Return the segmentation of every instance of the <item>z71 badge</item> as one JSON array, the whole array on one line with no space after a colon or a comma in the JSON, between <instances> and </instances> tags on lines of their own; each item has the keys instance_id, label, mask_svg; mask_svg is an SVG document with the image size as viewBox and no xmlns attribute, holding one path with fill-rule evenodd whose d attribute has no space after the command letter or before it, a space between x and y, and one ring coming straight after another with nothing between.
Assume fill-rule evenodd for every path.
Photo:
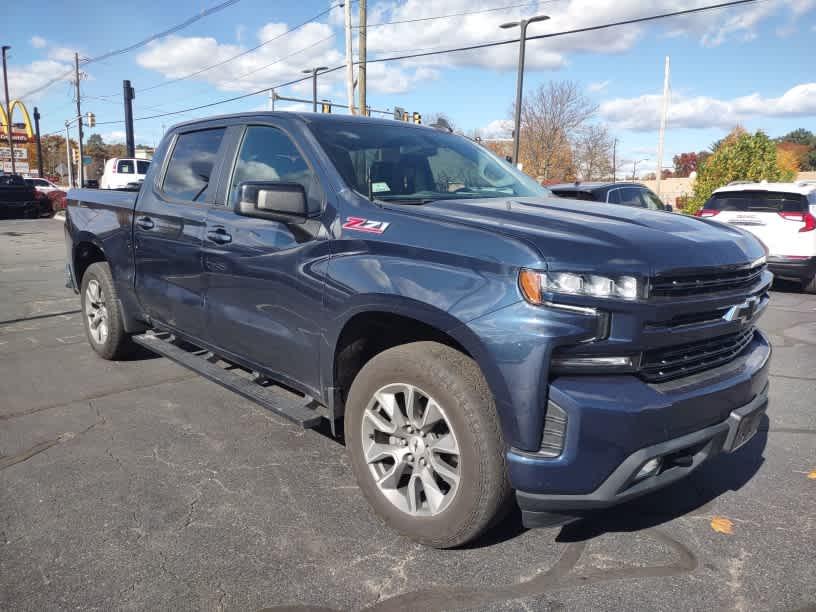
<instances>
[{"instance_id":1,"label":"z71 badge","mask_svg":"<svg viewBox=\"0 0 816 612\"><path fill-rule=\"evenodd\" d=\"M346 222L341 226L345 229L370 233L383 234L390 224L389 222L370 220L357 217L347 217Z\"/></svg>"}]
</instances>

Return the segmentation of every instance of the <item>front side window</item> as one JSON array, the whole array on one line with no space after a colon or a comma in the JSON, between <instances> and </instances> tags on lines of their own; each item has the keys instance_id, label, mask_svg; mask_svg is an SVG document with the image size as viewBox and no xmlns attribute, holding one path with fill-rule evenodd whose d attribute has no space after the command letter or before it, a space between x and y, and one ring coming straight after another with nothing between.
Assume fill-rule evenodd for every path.
<instances>
[{"instance_id":1,"label":"front side window","mask_svg":"<svg viewBox=\"0 0 816 612\"><path fill-rule=\"evenodd\" d=\"M134 174L134 164L133 160L119 160L117 167L117 173L124 174Z\"/></svg>"},{"instance_id":2,"label":"front side window","mask_svg":"<svg viewBox=\"0 0 816 612\"><path fill-rule=\"evenodd\" d=\"M665 210L665 206L661 200L653 192L644 189L641 194L645 202L647 207L651 210Z\"/></svg>"},{"instance_id":3,"label":"front side window","mask_svg":"<svg viewBox=\"0 0 816 612\"><path fill-rule=\"evenodd\" d=\"M137 173L143 175L147 173L150 163L149 161L141 160L137 160Z\"/></svg>"},{"instance_id":4,"label":"front side window","mask_svg":"<svg viewBox=\"0 0 816 612\"><path fill-rule=\"evenodd\" d=\"M204 201L225 129L219 128L186 133L179 135L169 161L162 189L165 194L176 199L191 201Z\"/></svg>"},{"instance_id":5,"label":"front side window","mask_svg":"<svg viewBox=\"0 0 816 612\"><path fill-rule=\"evenodd\" d=\"M463 137L428 128L386 123L359 123L332 121L316 121L309 127L346 183L357 192L380 200L417 204L439 199L505 198L509 196L550 196L551 192L532 179L496 157L486 149Z\"/></svg>"},{"instance_id":6,"label":"front side window","mask_svg":"<svg viewBox=\"0 0 816 612\"><path fill-rule=\"evenodd\" d=\"M235 196L240 183L247 181L258 181L288 183L296 183L303 186L304 191L308 193L314 177L312 171L294 144L285 133L276 128L264 126L249 126L246 131L231 183L231 193Z\"/></svg>"}]
</instances>

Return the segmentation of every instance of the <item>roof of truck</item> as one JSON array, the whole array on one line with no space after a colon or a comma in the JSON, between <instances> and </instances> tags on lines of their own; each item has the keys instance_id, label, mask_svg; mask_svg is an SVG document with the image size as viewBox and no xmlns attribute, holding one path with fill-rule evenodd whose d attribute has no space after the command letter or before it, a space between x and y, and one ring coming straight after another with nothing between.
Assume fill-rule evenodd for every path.
<instances>
[{"instance_id":1,"label":"roof of truck","mask_svg":"<svg viewBox=\"0 0 816 612\"><path fill-rule=\"evenodd\" d=\"M280 118L290 118L294 117L308 123L347 122L390 125L394 124L395 120L389 117L380 118L346 115L335 115L327 113L298 112L286 111L258 111L218 115L210 117L183 122L174 125L171 129L218 120L238 118L251 118L255 119L259 117ZM420 129L435 129L430 126L405 122L396 122L401 125L413 127Z\"/></svg>"}]
</instances>

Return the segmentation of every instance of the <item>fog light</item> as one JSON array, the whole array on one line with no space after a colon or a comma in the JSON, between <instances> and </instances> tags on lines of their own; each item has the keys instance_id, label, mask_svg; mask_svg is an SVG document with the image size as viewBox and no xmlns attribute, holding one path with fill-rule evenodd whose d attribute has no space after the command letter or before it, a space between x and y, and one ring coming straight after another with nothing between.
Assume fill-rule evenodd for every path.
<instances>
[{"instance_id":1,"label":"fog light","mask_svg":"<svg viewBox=\"0 0 816 612\"><path fill-rule=\"evenodd\" d=\"M647 477L652 475L658 471L661 465L661 458L653 458L646 462L640 469L635 476L635 480L639 480Z\"/></svg>"}]
</instances>

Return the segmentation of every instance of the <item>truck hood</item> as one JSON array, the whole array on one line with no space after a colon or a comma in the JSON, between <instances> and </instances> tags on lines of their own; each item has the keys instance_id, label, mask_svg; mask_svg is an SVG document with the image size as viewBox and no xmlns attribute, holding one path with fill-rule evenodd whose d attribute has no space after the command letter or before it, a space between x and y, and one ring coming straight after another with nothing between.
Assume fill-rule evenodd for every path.
<instances>
[{"instance_id":1,"label":"truck hood","mask_svg":"<svg viewBox=\"0 0 816 612\"><path fill-rule=\"evenodd\" d=\"M490 199L440 200L411 209L414 214L438 218L500 232L522 239L536 247L546 264L553 269L582 269L633 274L652 275L670 272L750 263L765 254L765 247L748 232L717 222L676 214L601 203L557 198L488 198Z\"/></svg>"}]
</instances>

